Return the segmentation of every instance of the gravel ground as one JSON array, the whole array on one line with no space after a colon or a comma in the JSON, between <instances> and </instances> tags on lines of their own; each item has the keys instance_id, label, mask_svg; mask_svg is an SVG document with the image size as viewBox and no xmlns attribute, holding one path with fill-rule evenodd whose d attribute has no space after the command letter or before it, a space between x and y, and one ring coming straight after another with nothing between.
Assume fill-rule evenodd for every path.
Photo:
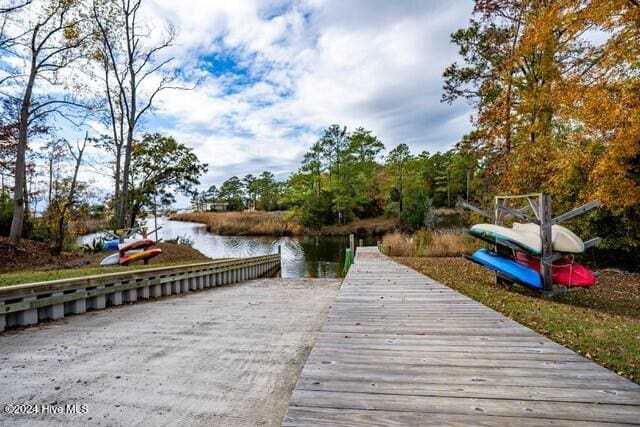
<instances>
[{"instance_id":1,"label":"gravel ground","mask_svg":"<svg viewBox=\"0 0 640 427\"><path fill-rule=\"evenodd\" d=\"M13 426L88 425L227 425L232 426L259 425L263 426L280 425L296 380L338 290L340 282L336 280L314 279L261 279L143 303L92 312L18 331L11 331L0 335L0 385L2 406L16 404L40 405L38 414L7 414L0 411L0 424ZM77 404L77 414L45 414L41 412Z\"/></svg>"}]
</instances>

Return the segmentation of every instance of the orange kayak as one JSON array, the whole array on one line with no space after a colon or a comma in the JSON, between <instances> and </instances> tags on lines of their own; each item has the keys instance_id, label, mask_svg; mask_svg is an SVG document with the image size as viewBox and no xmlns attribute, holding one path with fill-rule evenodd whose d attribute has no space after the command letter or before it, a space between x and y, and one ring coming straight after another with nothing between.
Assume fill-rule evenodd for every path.
<instances>
[{"instance_id":1,"label":"orange kayak","mask_svg":"<svg viewBox=\"0 0 640 427\"><path fill-rule=\"evenodd\" d=\"M138 239L134 240L117 245L119 251L128 251L138 249L143 249L154 245L156 243L149 239Z\"/></svg>"},{"instance_id":2,"label":"orange kayak","mask_svg":"<svg viewBox=\"0 0 640 427\"><path fill-rule=\"evenodd\" d=\"M120 258L119 263L121 265L127 265L132 262L139 260L147 260L156 256L162 253L162 249L158 248L149 249L144 251L138 252L129 253L126 255Z\"/></svg>"}]
</instances>

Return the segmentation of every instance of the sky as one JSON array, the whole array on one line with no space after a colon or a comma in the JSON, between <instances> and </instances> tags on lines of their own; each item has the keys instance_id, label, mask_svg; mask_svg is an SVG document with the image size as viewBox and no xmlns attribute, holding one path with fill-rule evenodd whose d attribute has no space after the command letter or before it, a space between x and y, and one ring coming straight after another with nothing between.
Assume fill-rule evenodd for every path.
<instances>
[{"instance_id":1,"label":"sky","mask_svg":"<svg viewBox=\"0 0 640 427\"><path fill-rule=\"evenodd\" d=\"M201 191L232 176L257 175L267 169L282 181L298 169L304 154L328 126L335 124L346 125L350 131L361 126L373 132L389 150L401 143L407 144L414 153L448 150L471 129L470 109L463 101L451 105L441 102L444 69L458 58L456 46L450 42L450 33L468 25L473 6L472 0L445 1L421 0L143 0L142 6L143 25L150 29L151 42L161 39L165 26L172 25L177 31L177 38L160 59L174 57L169 66L181 76L179 84L192 90L168 90L160 93L150 114L145 115L136 137L148 131L169 135L193 149L201 161L209 165L207 174L201 178ZM109 194L113 187L110 158L96 147L90 147L87 164L81 171L80 180L90 181L100 196ZM87 129L94 134L109 134L109 128L96 118L79 128L57 119L54 124L58 136L72 141L82 138ZM81 81L88 93L101 93L103 85L79 64L68 69L70 87ZM7 64L22 69L27 57L0 57L0 75ZM61 91L41 79L36 86L40 94ZM179 196L178 207L186 207L189 199ZM33 141L31 148L38 149L43 141ZM22 87L6 88L20 94Z\"/></svg>"},{"instance_id":2,"label":"sky","mask_svg":"<svg viewBox=\"0 0 640 427\"><path fill-rule=\"evenodd\" d=\"M470 130L470 109L462 102L451 105L441 103L442 73L446 66L457 59L457 48L450 43L450 34L468 23L472 8L472 1L384 0L306 0L296 1L246 0L226 1L202 0L185 3L172 0L149 0L144 2L145 12L154 29L170 22L178 31L176 42L169 53L176 58L172 65L180 70L187 85L199 83L192 91L163 91L153 115L144 121L144 129L169 134L194 149L200 160L209 164L209 172L201 180L203 189L234 175L256 174L269 169L281 180L297 169L304 153L326 127L334 123L345 125L352 130L360 125L374 132L389 150L400 143L407 143L413 152L447 150Z\"/></svg>"}]
</instances>

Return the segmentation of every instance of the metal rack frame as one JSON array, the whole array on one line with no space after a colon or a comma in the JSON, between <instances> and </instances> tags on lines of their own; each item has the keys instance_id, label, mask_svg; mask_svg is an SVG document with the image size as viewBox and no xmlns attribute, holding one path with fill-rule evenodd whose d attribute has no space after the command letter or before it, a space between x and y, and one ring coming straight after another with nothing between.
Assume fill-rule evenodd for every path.
<instances>
[{"instance_id":1,"label":"metal rack frame","mask_svg":"<svg viewBox=\"0 0 640 427\"><path fill-rule=\"evenodd\" d=\"M563 214L553 217L552 212L552 200L550 195L546 193L535 193L522 195L500 195L495 197L494 210L493 215L459 198L459 205L490 219L497 225L503 225L505 218L514 217L539 226L542 243L541 263L540 271L543 283L542 293L551 296L566 292L566 287L553 287L552 270L552 265L554 261L562 257L561 253L553 251L552 242L552 226L574 218L601 205L600 200L592 201ZM527 204L515 210L507 205L510 200L525 200ZM585 250L597 245L601 240L600 236L584 241ZM532 212L532 215L526 212Z\"/></svg>"}]
</instances>

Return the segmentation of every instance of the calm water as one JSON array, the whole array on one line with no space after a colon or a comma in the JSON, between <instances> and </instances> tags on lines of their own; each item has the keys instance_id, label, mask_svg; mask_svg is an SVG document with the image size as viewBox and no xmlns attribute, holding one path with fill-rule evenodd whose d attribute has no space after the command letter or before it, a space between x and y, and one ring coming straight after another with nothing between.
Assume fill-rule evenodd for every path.
<instances>
[{"instance_id":1,"label":"calm water","mask_svg":"<svg viewBox=\"0 0 640 427\"><path fill-rule=\"evenodd\" d=\"M344 251L348 246L348 237L323 237L319 238L306 236L291 237L222 236L213 234L207 231L205 226L197 223L173 221L163 218L158 218L158 225L163 227L158 231L158 238L165 240L174 239L178 237L186 237L194 242L193 247L209 257L216 258L226 258L254 256L277 253L279 244L282 249L282 277L340 277L344 258ZM376 237L365 238L365 245L376 245ZM80 243L90 241L96 235L88 235L80 238ZM153 220L147 224L153 229ZM155 240L155 233L149 237Z\"/></svg>"}]
</instances>

